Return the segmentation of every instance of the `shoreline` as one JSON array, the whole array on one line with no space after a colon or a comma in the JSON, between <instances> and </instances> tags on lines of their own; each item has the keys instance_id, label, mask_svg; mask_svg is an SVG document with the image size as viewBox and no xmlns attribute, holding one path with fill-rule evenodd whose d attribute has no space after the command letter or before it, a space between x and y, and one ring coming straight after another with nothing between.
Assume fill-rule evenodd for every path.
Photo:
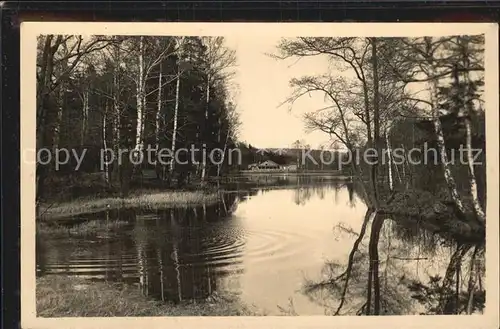
<instances>
[{"instance_id":1,"label":"shoreline","mask_svg":"<svg viewBox=\"0 0 500 329\"><path fill-rule=\"evenodd\" d=\"M231 176L236 177L240 176L257 175L264 174L271 175L273 174L278 175L301 176L317 176L315 175L322 176L320 175L330 176L336 178L350 178L350 176L346 175L341 171L323 171L319 170L301 171L272 170L242 170L236 174L226 176L231 178Z\"/></svg>"},{"instance_id":2,"label":"shoreline","mask_svg":"<svg viewBox=\"0 0 500 329\"><path fill-rule=\"evenodd\" d=\"M130 196L123 198L116 195L91 195L67 201L59 202L57 201L40 203L37 212L37 219L45 220L56 219L69 216L75 216L110 210L135 208L144 209L152 209L168 207L177 207L203 205L211 205L217 203L220 199L220 193L224 193L225 189L214 190L210 191L204 190L163 190L156 188L155 189L137 190L132 192ZM242 172L237 175L223 177L218 181L229 181L244 177L279 177L284 175L289 177L304 176L316 177L325 175L334 180L349 180L350 176L340 175L331 175L331 172L313 172L307 173L299 172L254 171L250 172Z\"/></svg>"}]
</instances>

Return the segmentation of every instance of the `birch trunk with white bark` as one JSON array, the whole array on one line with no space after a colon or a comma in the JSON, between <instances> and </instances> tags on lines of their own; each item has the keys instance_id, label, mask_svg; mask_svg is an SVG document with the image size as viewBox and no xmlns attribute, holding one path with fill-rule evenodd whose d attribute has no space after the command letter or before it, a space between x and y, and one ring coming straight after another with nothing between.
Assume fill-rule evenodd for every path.
<instances>
[{"instance_id":1,"label":"birch trunk with white bark","mask_svg":"<svg viewBox=\"0 0 500 329\"><path fill-rule=\"evenodd\" d=\"M440 115L438 99L438 85L437 78L433 78L430 82L431 91L432 117L434 129L436 136L444 175L448 190L457 209L463 216L465 213L465 209L457 190L456 183L452 174L445 145L444 135L440 119ZM430 77L436 77L437 75L432 62L429 69Z\"/></svg>"},{"instance_id":2,"label":"birch trunk with white bark","mask_svg":"<svg viewBox=\"0 0 500 329\"><path fill-rule=\"evenodd\" d=\"M483 210L479 200L477 182L474 167L474 159L472 149L472 132L471 125L472 127L471 117L473 104L469 97L470 96L467 91L465 91L464 100L464 121L466 129L466 137L467 159L469 174L469 181L470 191L472 198L473 205L477 220L484 225L486 220L486 216L484 210ZM464 46L463 64L467 69L469 66L469 61L467 57L467 43ZM470 81L469 72L463 72L463 78L466 88L469 88Z\"/></svg>"},{"instance_id":3,"label":"birch trunk with white bark","mask_svg":"<svg viewBox=\"0 0 500 329\"><path fill-rule=\"evenodd\" d=\"M162 109L162 64L160 63L159 71L158 86L157 109L155 120L155 147L158 153L160 149L160 133L163 129L161 125ZM157 179L163 179L161 172L161 165L157 162L156 167Z\"/></svg>"},{"instance_id":4,"label":"birch trunk with white bark","mask_svg":"<svg viewBox=\"0 0 500 329\"><path fill-rule=\"evenodd\" d=\"M114 133L113 134L114 143L114 147L118 152L120 145L120 126L121 122L120 117L120 111L119 107L117 103L115 103L113 107L114 111L113 124Z\"/></svg>"},{"instance_id":5,"label":"birch trunk with white bark","mask_svg":"<svg viewBox=\"0 0 500 329\"><path fill-rule=\"evenodd\" d=\"M371 40L372 65L373 83L373 142L379 158L377 162L371 166L371 177L373 189L373 193L374 203L377 208L379 204L378 177L378 164L380 160L381 154L380 128L380 106L379 84L378 65L377 38L373 37Z\"/></svg>"},{"instance_id":6,"label":"birch trunk with white bark","mask_svg":"<svg viewBox=\"0 0 500 329\"><path fill-rule=\"evenodd\" d=\"M175 102L174 113L174 117L172 139L172 145L171 150L172 154L175 154L176 148L176 143L178 119L179 104L180 90L180 81L182 56L183 36L177 39L177 68L176 91ZM175 159L171 159L169 171L172 176L175 166Z\"/></svg>"},{"instance_id":7,"label":"birch trunk with white bark","mask_svg":"<svg viewBox=\"0 0 500 329\"><path fill-rule=\"evenodd\" d=\"M208 116L209 107L210 93L210 73L208 73L207 76L206 98L205 111L205 130L207 126ZM206 162L204 158L203 158L201 162L201 181L203 182L205 181L206 171Z\"/></svg>"},{"instance_id":8,"label":"birch trunk with white bark","mask_svg":"<svg viewBox=\"0 0 500 329\"><path fill-rule=\"evenodd\" d=\"M81 141L80 143L82 147L85 143L86 135L87 135L88 123L89 103L89 97L88 92L87 90L83 92L82 97L83 106L82 107L82 118L81 137Z\"/></svg>"},{"instance_id":9,"label":"birch trunk with white bark","mask_svg":"<svg viewBox=\"0 0 500 329\"><path fill-rule=\"evenodd\" d=\"M64 82L61 82L59 91L58 92L58 105L56 117L53 128L53 148L54 150L58 148L60 140L60 128L63 115L64 99Z\"/></svg>"},{"instance_id":10,"label":"birch trunk with white bark","mask_svg":"<svg viewBox=\"0 0 500 329\"><path fill-rule=\"evenodd\" d=\"M144 37L141 35L139 43L139 57L138 55L139 74L137 84L137 93L136 97L137 115L136 140L135 143L135 149L141 151L143 148L144 112L145 98L144 60Z\"/></svg>"},{"instance_id":11,"label":"birch trunk with white bark","mask_svg":"<svg viewBox=\"0 0 500 329\"><path fill-rule=\"evenodd\" d=\"M472 148L472 141L471 122L470 118L467 114L465 119L466 133L467 160L469 169L469 182L472 199L475 213L477 218L480 223L485 224L486 219L485 213L482 208L478 196L478 191L476 178L474 168L474 162Z\"/></svg>"},{"instance_id":12,"label":"birch trunk with white bark","mask_svg":"<svg viewBox=\"0 0 500 329\"><path fill-rule=\"evenodd\" d=\"M160 145L161 120L162 110L161 112L162 106L162 64L160 64L158 84L158 88L157 107L156 119L155 124L156 122L155 129L155 138L156 148L159 149Z\"/></svg>"},{"instance_id":13,"label":"birch trunk with white bark","mask_svg":"<svg viewBox=\"0 0 500 329\"><path fill-rule=\"evenodd\" d=\"M103 147L105 151L104 154L104 161L105 166L104 171L105 181L108 186L110 184L109 175L109 162L107 156L107 142L106 138L107 132L106 126L107 128L106 119L107 119L106 110L103 114L103 126L102 130L103 138ZM106 108L107 110L107 106L106 104Z\"/></svg>"},{"instance_id":14,"label":"birch trunk with white bark","mask_svg":"<svg viewBox=\"0 0 500 329\"><path fill-rule=\"evenodd\" d=\"M385 134L386 144L388 155L388 171L389 185L391 192L393 189L393 182L392 163L392 157L390 141L390 127L386 132Z\"/></svg>"},{"instance_id":15,"label":"birch trunk with white bark","mask_svg":"<svg viewBox=\"0 0 500 329\"><path fill-rule=\"evenodd\" d=\"M120 81L119 76L120 60L120 50L118 46L114 46L114 57L115 63L113 75L113 128L114 132L113 135L115 152L118 153L120 145L120 135L121 113L119 104L120 94Z\"/></svg>"}]
</instances>

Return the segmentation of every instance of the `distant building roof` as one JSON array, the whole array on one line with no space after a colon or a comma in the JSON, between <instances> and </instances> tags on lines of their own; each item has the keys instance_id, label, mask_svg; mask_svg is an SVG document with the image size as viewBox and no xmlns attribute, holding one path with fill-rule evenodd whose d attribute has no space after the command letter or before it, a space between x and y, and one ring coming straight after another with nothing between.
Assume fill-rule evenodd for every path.
<instances>
[{"instance_id":1,"label":"distant building roof","mask_svg":"<svg viewBox=\"0 0 500 329\"><path fill-rule=\"evenodd\" d=\"M273 161L269 160L267 160L259 164L259 166L279 166L278 164Z\"/></svg>"}]
</instances>

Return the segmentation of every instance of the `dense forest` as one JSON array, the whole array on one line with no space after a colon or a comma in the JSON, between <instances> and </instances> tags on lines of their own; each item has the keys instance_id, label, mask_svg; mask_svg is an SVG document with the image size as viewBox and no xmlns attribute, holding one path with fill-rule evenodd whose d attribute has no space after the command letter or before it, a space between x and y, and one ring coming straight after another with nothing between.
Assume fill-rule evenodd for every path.
<instances>
[{"instance_id":1,"label":"dense forest","mask_svg":"<svg viewBox=\"0 0 500 329\"><path fill-rule=\"evenodd\" d=\"M225 39L221 37L95 36L90 37L57 35L39 36L37 67L37 149L46 148L54 151L58 148L80 150L86 149L85 159L76 173L74 163L70 162L56 172L49 166L37 166L37 196L42 199L52 192L68 185L69 180L79 175L70 185L74 186L84 173L103 173L104 187L128 195L132 179L144 166L151 165L147 160L136 166L133 156L121 156L122 161L100 160L101 150L112 149L118 159L118 150L136 151L167 148L172 151L193 146L208 153L213 149L227 150L235 144L239 124L235 103L231 96L233 68L236 64L235 52L225 46ZM156 175L167 187L175 179L180 186L191 174L201 182L210 176L220 175L224 166L203 162L199 151L200 158L175 161L157 161ZM111 151L103 155L111 158Z\"/></svg>"}]
</instances>

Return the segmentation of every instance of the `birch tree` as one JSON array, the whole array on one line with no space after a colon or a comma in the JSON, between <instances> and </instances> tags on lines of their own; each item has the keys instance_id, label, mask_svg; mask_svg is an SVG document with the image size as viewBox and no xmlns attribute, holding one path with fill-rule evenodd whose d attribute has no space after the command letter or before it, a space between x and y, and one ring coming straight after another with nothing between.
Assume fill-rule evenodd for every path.
<instances>
[{"instance_id":1,"label":"birch tree","mask_svg":"<svg viewBox=\"0 0 500 329\"><path fill-rule=\"evenodd\" d=\"M378 176L377 171L377 167L382 154L381 150L380 131L380 105L379 84L378 63L377 42L378 44L377 38L374 37L369 39L371 46L372 73L373 89L373 123L374 137L373 137L375 149L377 150L377 154L378 160L371 168L373 180L374 196L374 201L376 206L378 207L379 198L378 183L377 178Z\"/></svg>"},{"instance_id":2,"label":"birch tree","mask_svg":"<svg viewBox=\"0 0 500 329\"><path fill-rule=\"evenodd\" d=\"M178 119L179 106L180 98L179 100L180 95L180 91L181 69L182 62L184 37L176 37L177 49L177 75L176 80L175 99L175 103L173 123L172 141L172 145L171 150L172 154L175 154L176 148L177 131ZM175 160L176 159L172 158L170 164L169 172L171 177L173 173L175 166Z\"/></svg>"},{"instance_id":3,"label":"birch tree","mask_svg":"<svg viewBox=\"0 0 500 329\"><path fill-rule=\"evenodd\" d=\"M456 41L461 59L459 62L462 70L462 79L466 89L463 92L463 112L464 110L463 116L466 129L466 139L467 161L469 172L469 182L474 210L478 221L484 225L486 220L484 211L479 201L477 183L474 167L472 140L472 123L471 116L473 115L474 107L473 98L471 94L470 67L477 63L471 63L471 55L475 55L483 51L482 46L477 50L477 44L482 44L482 38L470 38L461 36L456 38ZM458 74L455 79L457 84L459 85ZM476 49L472 48L476 45ZM470 43L475 42L475 45ZM456 69L458 72L458 67Z\"/></svg>"},{"instance_id":4,"label":"birch tree","mask_svg":"<svg viewBox=\"0 0 500 329\"><path fill-rule=\"evenodd\" d=\"M145 93L145 83L146 79L145 74L144 55L144 36L140 36L139 39L138 62L138 80L136 81L137 91L136 97L137 117L136 137L135 144L135 149L138 151L142 151L143 147L143 141L144 121L146 100Z\"/></svg>"},{"instance_id":5,"label":"birch tree","mask_svg":"<svg viewBox=\"0 0 500 329\"><path fill-rule=\"evenodd\" d=\"M146 85L154 69L169 55L174 52L170 43L172 38L167 38L166 42L161 42L166 39L158 39L155 37L149 37L139 36L137 41L138 45L136 47L135 51L137 58L136 70L133 71L134 75L132 77L136 85L136 97L137 119L135 145L135 149L140 152L144 147L144 128L146 116L148 91ZM161 92L162 85L159 85L156 91Z\"/></svg>"}]
</instances>

